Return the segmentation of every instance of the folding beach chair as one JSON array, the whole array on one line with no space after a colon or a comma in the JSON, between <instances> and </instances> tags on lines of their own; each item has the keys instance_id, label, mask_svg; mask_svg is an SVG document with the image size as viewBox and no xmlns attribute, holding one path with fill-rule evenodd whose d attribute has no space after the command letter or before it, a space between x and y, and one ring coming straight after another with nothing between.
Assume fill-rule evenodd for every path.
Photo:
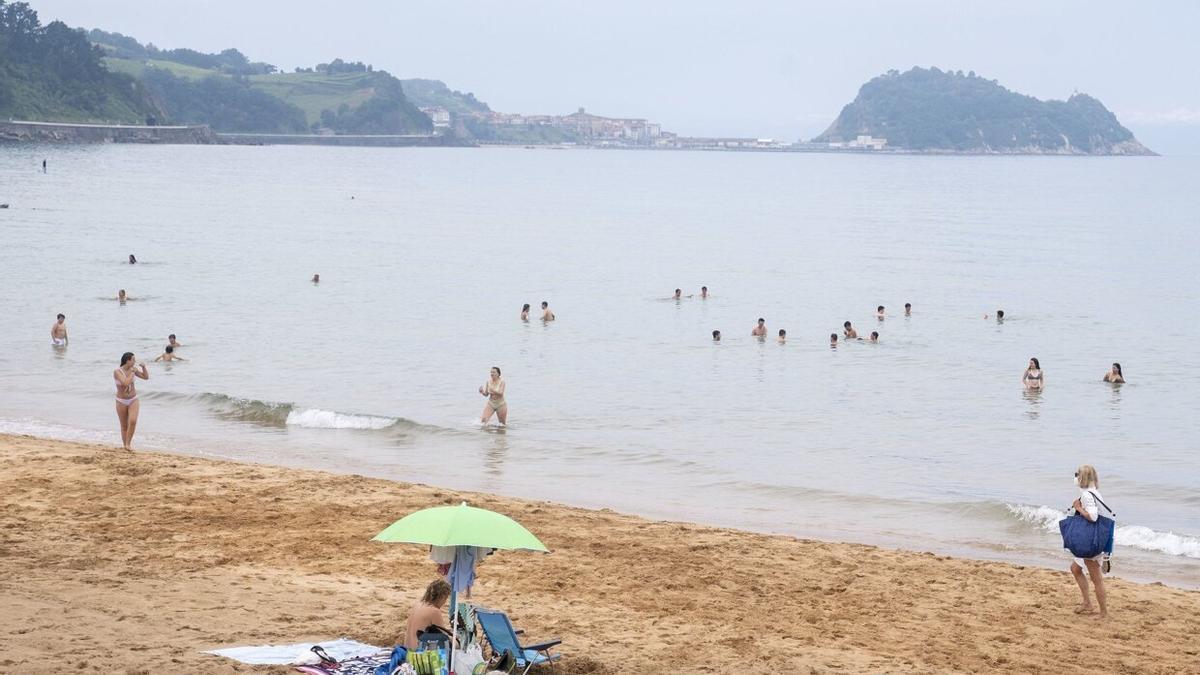
<instances>
[{"instance_id":1,"label":"folding beach chair","mask_svg":"<svg viewBox=\"0 0 1200 675\"><path fill-rule=\"evenodd\" d=\"M517 634L506 614L502 612L477 607L475 611L476 620L491 648L493 653L498 654L509 652L514 658L519 672L524 675L534 666L554 663L562 658L562 654L551 654L549 649L560 644L562 640L556 639L536 644L522 645L518 642Z\"/></svg>"}]
</instances>

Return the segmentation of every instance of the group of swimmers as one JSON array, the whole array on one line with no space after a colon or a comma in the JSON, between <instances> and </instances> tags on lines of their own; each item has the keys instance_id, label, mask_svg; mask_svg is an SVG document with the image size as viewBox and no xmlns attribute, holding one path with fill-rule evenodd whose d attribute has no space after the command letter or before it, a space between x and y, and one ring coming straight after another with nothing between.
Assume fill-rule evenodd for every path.
<instances>
[{"instance_id":1,"label":"group of swimmers","mask_svg":"<svg viewBox=\"0 0 1200 675\"><path fill-rule=\"evenodd\" d=\"M541 320L545 322L555 321L556 317L553 311L550 309L547 301L542 301L541 305ZM528 322L530 319L531 304L524 304L520 313L520 319L523 321Z\"/></svg>"},{"instance_id":2,"label":"group of swimmers","mask_svg":"<svg viewBox=\"0 0 1200 675\"><path fill-rule=\"evenodd\" d=\"M845 340L853 340L878 343L880 335L878 331L872 331L866 339L859 337L851 322L848 320L843 323L843 333ZM757 338L761 341L765 340L767 333L766 320L760 316L750 333L751 337ZM786 344L787 333L785 329L779 329L776 340L780 344ZM876 316L879 321L883 321L886 317L885 306L879 305L876 311ZM830 333L830 346L835 349L838 345L839 337L837 333ZM712 330L712 342L720 342L722 338L721 330ZM911 316L912 310L912 303L905 303L905 316ZM702 298L708 298L707 287L702 287ZM675 298L680 299L680 290L676 288Z\"/></svg>"}]
</instances>

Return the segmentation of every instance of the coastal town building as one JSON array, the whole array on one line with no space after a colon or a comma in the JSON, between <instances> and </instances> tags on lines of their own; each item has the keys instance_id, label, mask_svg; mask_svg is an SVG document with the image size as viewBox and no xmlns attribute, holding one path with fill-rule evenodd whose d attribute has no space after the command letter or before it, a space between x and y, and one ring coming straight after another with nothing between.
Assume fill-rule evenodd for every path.
<instances>
[{"instance_id":1,"label":"coastal town building","mask_svg":"<svg viewBox=\"0 0 1200 675\"><path fill-rule=\"evenodd\" d=\"M431 120L435 129L445 129L451 127L451 116L450 111L443 107L437 106L433 107L426 107L420 108L421 112L427 115Z\"/></svg>"}]
</instances>

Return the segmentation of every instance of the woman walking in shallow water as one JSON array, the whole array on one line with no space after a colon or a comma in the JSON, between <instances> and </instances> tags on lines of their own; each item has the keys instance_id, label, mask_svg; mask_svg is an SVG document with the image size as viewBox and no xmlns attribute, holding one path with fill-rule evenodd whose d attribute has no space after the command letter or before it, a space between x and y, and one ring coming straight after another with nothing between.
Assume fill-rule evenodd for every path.
<instances>
[{"instance_id":1,"label":"woman walking in shallow water","mask_svg":"<svg viewBox=\"0 0 1200 675\"><path fill-rule=\"evenodd\" d=\"M1022 377L1022 381L1026 389L1031 390L1041 390L1044 386L1044 377L1043 372L1040 367L1040 361L1036 358L1031 358L1029 364Z\"/></svg>"},{"instance_id":2,"label":"woman walking in shallow water","mask_svg":"<svg viewBox=\"0 0 1200 675\"><path fill-rule=\"evenodd\" d=\"M116 386L116 410L120 423L123 446L125 450L132 451L131 444L136 428L140 406L135 386L135 377L148 381L149 375L146 366L136 360L133 353L127 352L122 355L119 368L114 371L113 375Z\"/></svg>"},{"instance_id":3,"label":"woman walking in shallow water","mask_svg":"<svg viewBox=\"0 0 1200 675\"><path fill-rule=\"evenodd\" d=\"M490 373L489 380L479 388L479 393L488 398L481 416L481 424L488 424L493 414L497 415L500 425L506 425L507 413L507 403L504 396L505 392L505 382L502 378L500 368L492 367Z\"/></svg>"}]
</instances>

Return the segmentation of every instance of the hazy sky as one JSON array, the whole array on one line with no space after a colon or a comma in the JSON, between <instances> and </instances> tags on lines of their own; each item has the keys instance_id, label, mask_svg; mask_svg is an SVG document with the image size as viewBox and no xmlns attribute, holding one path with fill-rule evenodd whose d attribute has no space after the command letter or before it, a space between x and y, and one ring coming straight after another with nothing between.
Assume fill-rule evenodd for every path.
<instances>
[{"instance_id":1,"label":"hazy sky","mask_svg":"<svg viewBox=\"0 0 1200 675\"><path fill-rule=\"evenodd\" d=\"M1100 0L913 0L904 2L609 0L588 3L559 0L456 1L348 0L340 2L301 0L30 0L45 22L58 18L73 26L119 31L155 45L216 51L233 45L252 58L288 68L339 58L369 62L398 76L440 79L458 90L471 91L497 111L563 114L581 106L602 115L648 117L682 134L807 138L822 131L865 81L892 68L903 70L916 65L975 71L1014 90L1043 98L1066 98L1075 90L1095 95L1145 142L1200 143L1200 0L1137 3Z\"/></svg>"}]
</instances>

